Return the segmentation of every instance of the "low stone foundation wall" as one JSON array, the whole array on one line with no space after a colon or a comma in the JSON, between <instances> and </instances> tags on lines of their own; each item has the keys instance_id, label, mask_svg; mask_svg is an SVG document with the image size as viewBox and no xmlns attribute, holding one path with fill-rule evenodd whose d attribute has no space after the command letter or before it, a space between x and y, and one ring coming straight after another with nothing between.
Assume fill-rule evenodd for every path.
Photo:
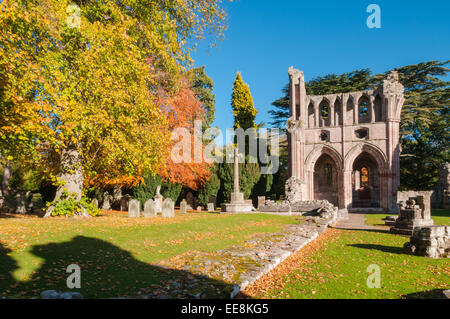
<instances>
[{"instance_id":1,"label":"low stone foundation wall","mask_svg":"<svg viewBox=\"0 0 450 319\"><path fill-rule=\"evenodd\" d=\"M426 227L419 227L415 228L409 242L404 245L404 249L408 252L418 256L425 256L431 258L450 258L450 226L430 226Z\"/></svg>"},{"instance_id":2,"label":"low stone foundation wall","mask_svg":"<svg viewBox=\"0 0 450 319\"><path fill-rule=\"evenodd\" d=\"M196 278L203 277L203 281L186 278L173 278L158 289L159 293L172 299L175 291L177 298L233 298L241 291L275 267L288 257L296 252L323 233L329 225L334 225L339 217L335 214L328 218L313 216L308 217L306 221L297 225L287 225L283 231L276 233L265 234L249 240L242 246L235 246L213 253L209 253L201 251L192 251L160 263L159 266L171 269L178 269L193 274ZM141 298L160 298L157 294L141 295Z\"/></svg>"}]
</instances>

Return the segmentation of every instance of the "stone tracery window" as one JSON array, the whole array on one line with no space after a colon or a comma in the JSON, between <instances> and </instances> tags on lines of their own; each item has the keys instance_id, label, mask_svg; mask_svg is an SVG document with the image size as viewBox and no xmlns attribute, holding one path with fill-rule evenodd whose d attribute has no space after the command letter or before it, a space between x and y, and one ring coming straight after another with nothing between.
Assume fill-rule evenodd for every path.
<instances>
[{"instance_id":1,"label":"stone tracery window","mask_svg":"<svg viewBox=\"0 0 450 319\"><path fill-rule=\"evenodd\" d=\"M359 102L358 109L359 107L359 122L361 123L370 122L369 111L369 101L367 97L366 96L362 96Z\"/></svg>"},{"instance_id":2,"label":"stone tracery window","mask_svg":"<svg viewBox=\"0 0 450 319\"><path fill-rule=\"evenodd\" d=\"M325 120L328 119L329 115L329 107L327 103L322 103L320 109L321 114L321 118Z\"/></svg>"},{"instance_id":3,"label":"stone tracery window","mask_svg":"<svg viewBox=\"0 0 450 319\"><path fill-rule=\"evenodd\" d=\"M368 187L369 185L369 172L368 168L364 167L362 167L360 173L360 186L363 187Z\"/></svg>"}]
</instances>

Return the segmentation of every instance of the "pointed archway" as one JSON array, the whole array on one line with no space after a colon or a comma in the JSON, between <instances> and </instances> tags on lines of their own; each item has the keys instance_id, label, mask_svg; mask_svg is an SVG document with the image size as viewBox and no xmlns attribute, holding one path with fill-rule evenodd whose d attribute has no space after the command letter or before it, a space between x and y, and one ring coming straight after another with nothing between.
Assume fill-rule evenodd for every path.
<instances>
[{"instance_id":1,"label":"pointed archway","mask_svg":"<svg viewBox=\"0 0 450 319\"><path fill-rule=\"evenodd\" d=\"M377 163L369 153L363 152L354 160L352 171L352 208L380 208L380 172Z\"/></svg>"},{"instance_id":2,"label":"pointed archway","mask_svg":"<svg viewBox=\"0 0 450 319\"><path fill-rule=\"evenodd\" d=\"M314 199L321 200L327 200L334 205L337 206L339 205L338 179L338 174L337 167L335 162L330 155L326 154L322 154L315 163L314 168L314 177L313 181L314 189Z\"/></svg>"}]
</instances>

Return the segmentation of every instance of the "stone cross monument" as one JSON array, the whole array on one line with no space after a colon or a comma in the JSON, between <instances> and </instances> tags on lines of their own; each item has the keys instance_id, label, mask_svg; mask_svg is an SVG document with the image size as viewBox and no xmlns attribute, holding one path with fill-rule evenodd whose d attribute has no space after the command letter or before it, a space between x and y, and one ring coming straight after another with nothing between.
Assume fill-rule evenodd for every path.
<instances>
[{"instance_id":1,"label":"stone cross monument","mask_svg":"<svg viewBox=\"0 0 450 319\"><path fill-rule=\"evenodd\" d=\"M234 184L233 191L231 194L231 199L230 203L222 204L221 209L222 207L222 212L231 213L250 212L254 209L251 200L244 200L244 193L239 191L239 157L238 148L234 148L234 178L233 180Z\"/></svg>"}]
</instances>

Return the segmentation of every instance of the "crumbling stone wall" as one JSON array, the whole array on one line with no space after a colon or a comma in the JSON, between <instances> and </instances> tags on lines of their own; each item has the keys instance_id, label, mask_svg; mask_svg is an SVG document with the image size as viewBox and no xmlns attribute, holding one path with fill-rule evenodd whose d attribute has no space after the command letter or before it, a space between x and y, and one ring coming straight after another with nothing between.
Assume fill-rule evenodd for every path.
<instances>
[{"instance_id":1,"label":"crumbling stone wall","mask_svg":"<svg viewBox=\"0 0 450 319\"><path fill-rule=\"evenodd\" d=\"M433 208L450 208L450 163L443 163L440 168L439 173L439 178L434 191L432 195L431 202Z\"/></svg>"},{"instance_id":2,"label":"crumbling stone wall","mask_svg":"<svg viewBox=\"0 0 450 319\"><path fill-rule=\"evenodd\" d=\"M398 191L397 194L397 203L404 202L405 202L411 198L416 198L423 195L424 213L427 217L431 215L431 204L430 199L433 192L434 191Z\"/></svg>"},{"instance_id":3,"label":"crumbling stone wall","mask_svg":"<svg viewBox=\"0 0 450 319\"><path fill-rule=\"evenodd\" d=\"M431 258L450 258L450 226L430 226L426 227L419 227L415 228L409 242L404 245L404 249L408 252L418 256L425 256Z\"/></svg>"}]
</instances>

